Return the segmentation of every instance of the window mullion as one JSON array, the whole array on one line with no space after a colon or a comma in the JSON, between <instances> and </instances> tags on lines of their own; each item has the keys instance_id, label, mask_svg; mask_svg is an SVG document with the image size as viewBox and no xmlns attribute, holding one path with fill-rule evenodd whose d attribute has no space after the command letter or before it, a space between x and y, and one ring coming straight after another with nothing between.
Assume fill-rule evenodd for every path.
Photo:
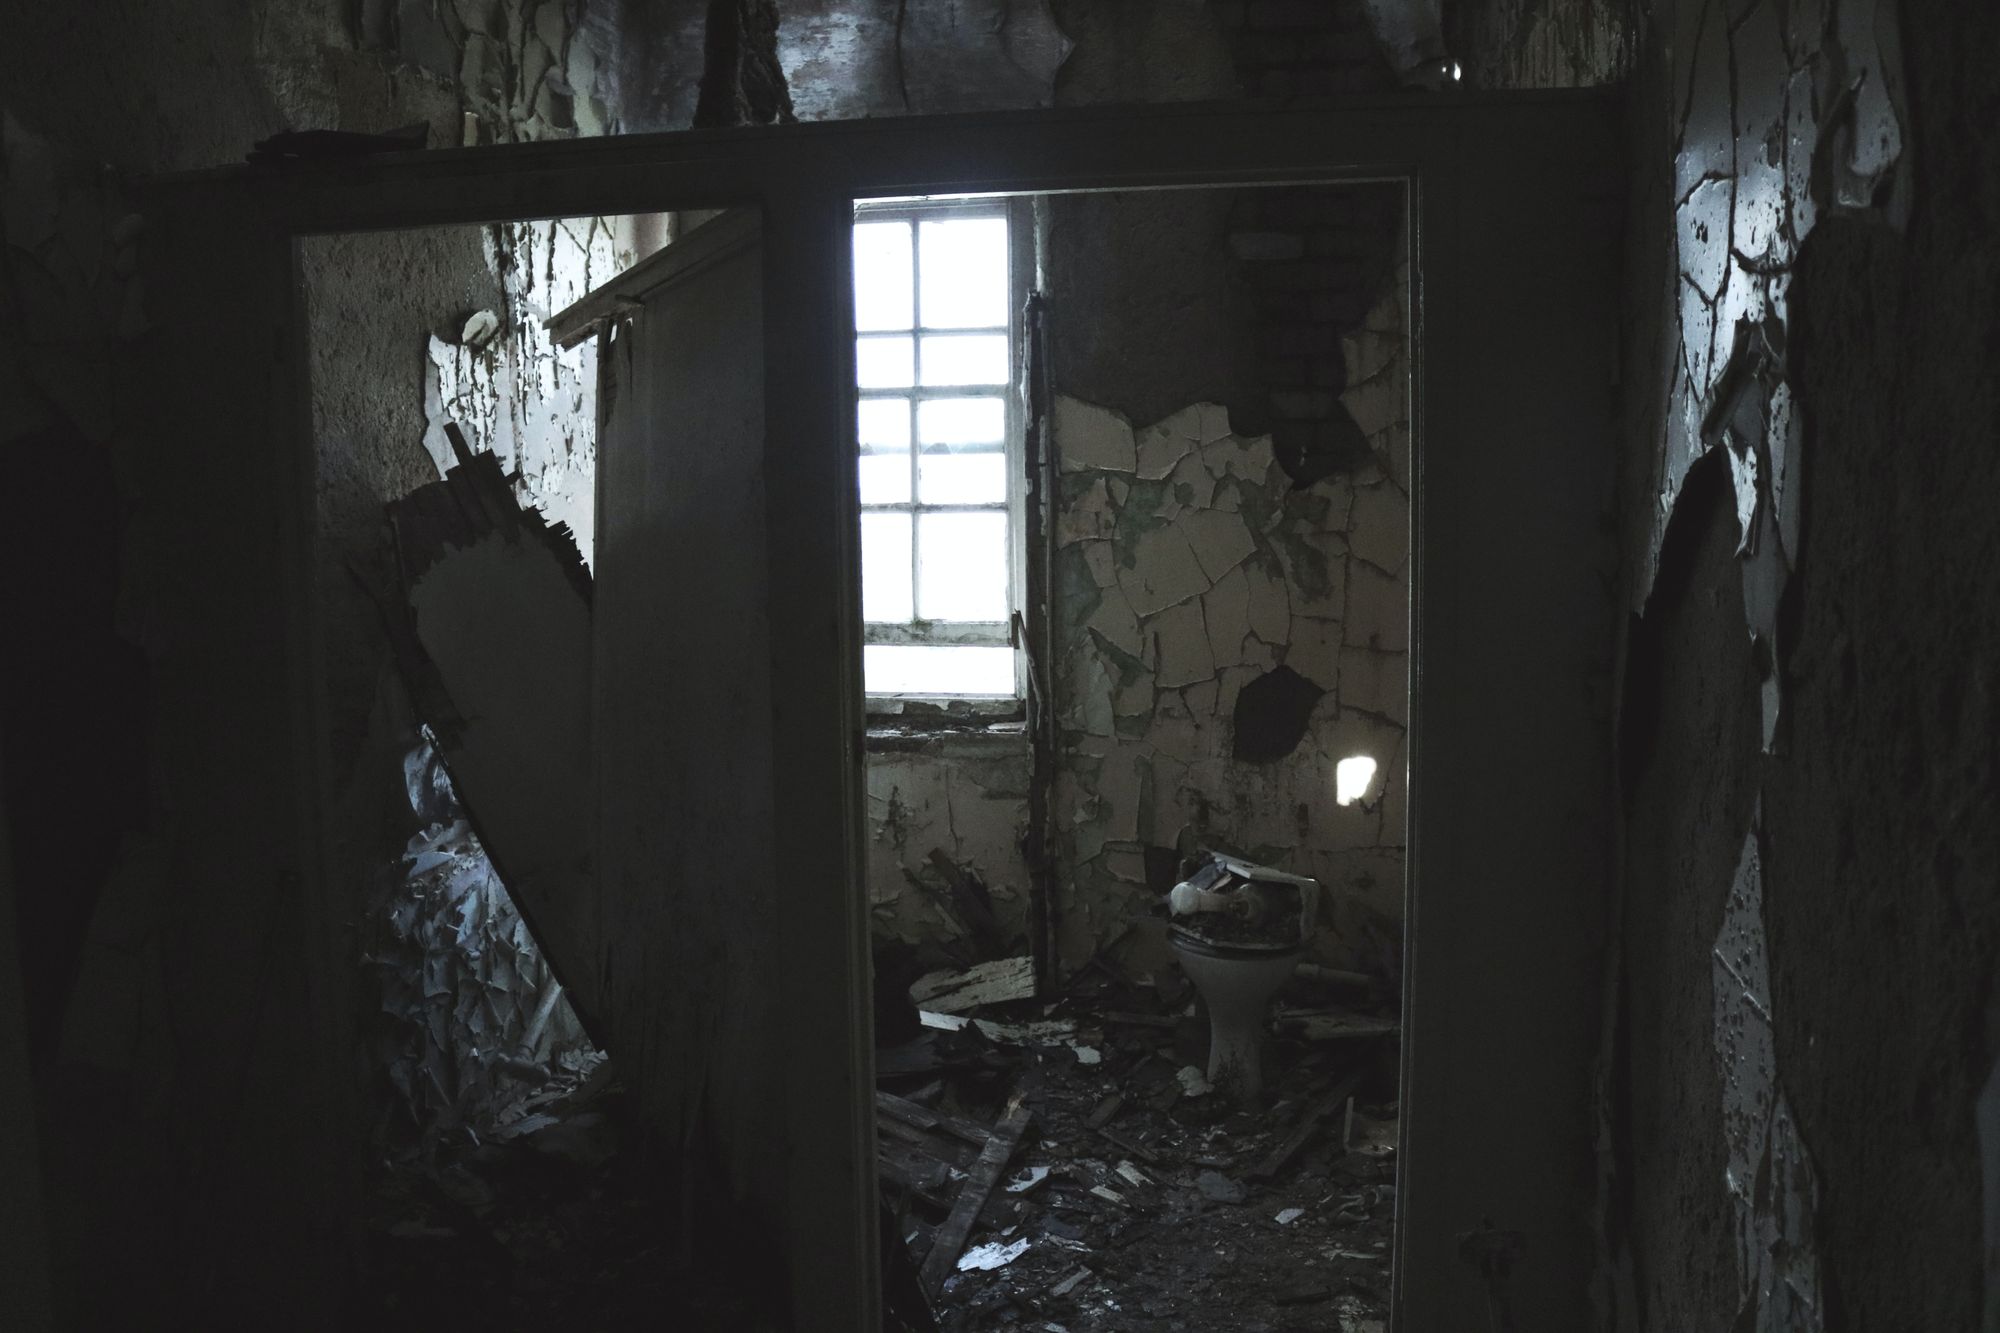
<instances>
[{"instance_id":1,"label":"window mullion","mask_svg":"<svg viewBox=\"0 0 2000 1333\"><path fill-rule=\"evenodd\" d=\"M922 608L920 597L920 552L919 519L917 507L921 494L918 488L920 476L919 389L923 382L923 341L919 331L923 324L920 230L917 219L909 221L912 270L912 391L909 399L910 443L909 455L911 512L910 549L912 626L920 621Z\"/></svg>"}]
</instances>

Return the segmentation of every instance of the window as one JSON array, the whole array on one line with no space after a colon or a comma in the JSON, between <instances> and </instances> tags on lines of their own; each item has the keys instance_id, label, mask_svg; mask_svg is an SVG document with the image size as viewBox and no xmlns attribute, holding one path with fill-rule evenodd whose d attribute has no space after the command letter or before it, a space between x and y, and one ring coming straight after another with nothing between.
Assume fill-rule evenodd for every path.
<instances>
[{"instance_id":1,"label":"window","mask_svg":"<svg viewBox=\"0 0 2000 1333\"><path fill-rule=\"evenodd\" d=\"M1014 605L1013 437L1016 433L1008 221L1004 202L924 203L858 207L853 230L865 688L870 696L1015 698L1018 676L1011 622Z\"/></svg>"}]
</instances>

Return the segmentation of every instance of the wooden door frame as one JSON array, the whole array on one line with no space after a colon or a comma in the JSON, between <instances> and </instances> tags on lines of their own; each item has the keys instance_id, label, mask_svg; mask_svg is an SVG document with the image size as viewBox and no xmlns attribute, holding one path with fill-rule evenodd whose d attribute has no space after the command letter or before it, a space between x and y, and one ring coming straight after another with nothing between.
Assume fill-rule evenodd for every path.
<instances>
[{"instance_id":1,"label":"wooden door frame","mask_svg":"<svg viewBox=\"0 0 2000 1333\"><path fill-rule=\"evenodd\" d=\"M855 477L843 422L852 386L847 223L856 198L946 192L1021 192L1399 178L1409 181L1414 310L1411 712L1404 1089L1396 1271L1396 1326L1414 1332L1481 1324L1485 1289L1459 1258L1457 1235L1484 1220L1525 1234L1514 1299L1529 1328L1580 1329L1587 1318L1590 1072L1609 860L1609 712L1591 697L1610 653L1609 536L1616 227L1599 206L1616 184L1617 104L1602 92L1371 98L1306 106L1188 104L821 123L399 154L281 169L225 168L154 181L154 200L228 212L293 260L290 283L269 299L301 328L297 238L318 233L750 205L764 210L767 365L766 470L771 586L773 714L778 740L774 802L786 823L776 872L788 891L782 974L788 1098L786 1280L801 1329L878 1327L876 1250ZM310 587L312 445L301 366L292 364L273 419L295 423L287 460L306 519L291 546L294 586ZM303 735L325 735L312 661L295 662ZM1554 764L1537 788L1506 780L1521 761ZM1529 1038L1496 1050L1496 1013ZM245 281L265 283L282 267L250 257ZM1494 559L1518 554L1507 590L1495 589ZM294 637L302 653L318 640L308 624Z\"/></svg>"}]
</instances>

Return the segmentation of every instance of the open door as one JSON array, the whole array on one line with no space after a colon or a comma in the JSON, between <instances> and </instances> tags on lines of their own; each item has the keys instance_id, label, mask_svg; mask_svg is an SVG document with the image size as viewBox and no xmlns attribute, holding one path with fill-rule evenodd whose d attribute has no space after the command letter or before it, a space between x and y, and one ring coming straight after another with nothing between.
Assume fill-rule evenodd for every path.
<instances>
[{"instance_id":1,"label":"open door","mask_svg":"<svg viewBox=\"0 0 2000 1333\"><path fill-rule=\"evenodd\" d=\"M742 208L714 218L634 268L564 317L558 336L583 336L577 320L601 337L598 526L593 646L599 863L595 912L606 1042L628 1074L669 1175L679 1180L687 1233L713 1241L716 1260L742 1263L744 1289L798 1295L797 1193L812 1173L794 1129L785 955L789 894L809 887L784 883L779 776L786 763L773 659L786 645L768 542L766 392L764 256L759 212Z\"/></svg>"}]
</instances>

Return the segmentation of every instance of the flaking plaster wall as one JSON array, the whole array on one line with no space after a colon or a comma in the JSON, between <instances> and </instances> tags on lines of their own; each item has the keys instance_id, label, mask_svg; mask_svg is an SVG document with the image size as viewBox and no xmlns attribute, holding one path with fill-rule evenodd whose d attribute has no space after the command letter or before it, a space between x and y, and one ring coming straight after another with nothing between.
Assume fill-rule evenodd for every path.
<instances>
[{"instance_id":1,"label":"flaking plaster wall","mask_svg":"<svg viewBox=\"0 0 2000 1333\"><path fill-rule=\"evenodd\" d=\"M2000 209L1994 138L1996 20L1987 8L1860 2L1493 0L1455 8L1449 26L1477 86L1543 87L1630 80L1631 173L1620 518L1632 620L1624 648L1620 740L1624 867L1609 909L1618 946L1607 994L1600 1143L1601 1323L1620 1329L2000 1328L1996 1284L1992 1152L1990 995L2000 915L2000 849L1988 811L1996 795L1994 621L1967 611L2000 576L1986 503L1994 478L1996 268L1989 239Z\"/></svg>"},{"instance_id":2,"label":"flaking plaster wall","mask_svg":"<svg viewBox=\"0 0 2000 1333\"><path fill-rule=\"evenodd\" d=\"M1237 412L1304 436L1300 457L1335 427L1360 442L1329 475L1302 488L1278 461L1273 436L1235 429L1229 407L1196 401L1137 424L1119 409L1060 392L1054 403L1053 581L1047 671L1060 737L1050 763L1060 964L1069 970L1114 945L1140 970L1164 963L1155 910L1178 848L1223 847L1320 879L1325 887L1321 957L1394 975L1400 964L1406 765L1409 502L1408 282L1389 205L1345 191L1220 191L1211 200L1136 195L1068 213L1049 233L1052 303L1069 302L1052 339L1053 378L1143 409L1186 392L1206 360L1222 368L1206 384L1237 399ZM1028 869L1022 854L1032 765L1025 734L1006 729L876 741L868 762L871 900L877 933L925 945L961 934L930 852L936 848L987 883L1006 929L1026 931ZM1363 803L1336 806L1333 765L1352 754L1375 758L1379 776ZM1241 690L1283 667L1300 679L1279 694L1276 752L1255 748L1272 723ZM1149 248L1110 224L1156 204ZM1077 278L1119 251L1128 280L1087 286ZM1170 335L1150 316L1167 307L1182 318ZM1255 734L1241 757L1238 726Z\"/></svg>"}]
</instances>

